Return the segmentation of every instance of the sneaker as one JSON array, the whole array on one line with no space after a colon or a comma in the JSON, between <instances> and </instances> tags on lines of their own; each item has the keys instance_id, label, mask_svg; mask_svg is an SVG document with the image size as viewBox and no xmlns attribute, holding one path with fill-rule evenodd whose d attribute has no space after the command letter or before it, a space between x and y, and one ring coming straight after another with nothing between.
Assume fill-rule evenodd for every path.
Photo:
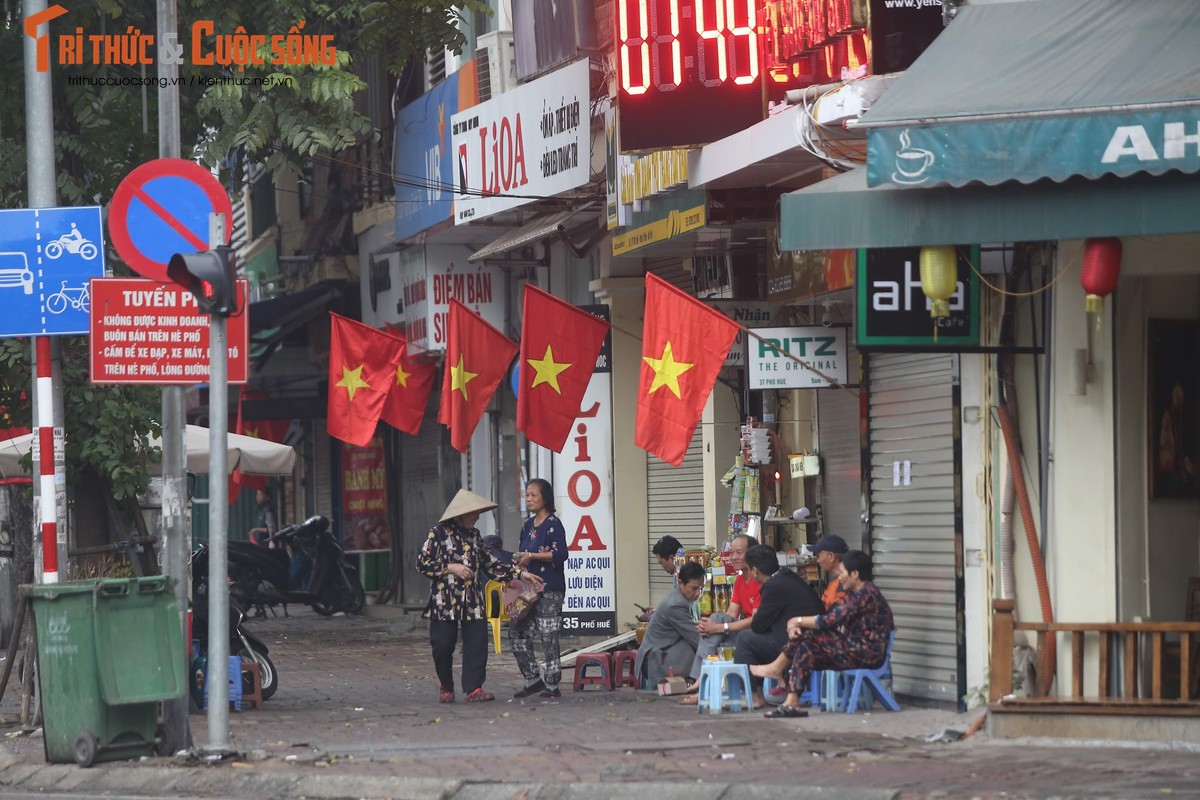
<instances>
[{"instance_id":1,"label":"sneaker","mask_svg":"<svg viewBox=\"0 0 1200 800\"><path fill-rule=\"evenodd\" d=\"M495 696L488 692L486 692L481 686L467 695L465 699L465 703L475 703L491 701L495 700Z\"/></svg>"},{"instance_id":2,"label":"sneaker","mask_svg":"<svg viewBox=\"0 0 1200 800\"><path fill-rule=\"evenodd\" d=\"M517 691L513 694L514 699L521 699L529 697L542 691L546 687L543 681L539 678L536 682Z\"/></svg>"},{"instance_id":3,"label":"sneaker","mask_svg":"<svg viewBox=\"0 0 1200 800\"><path fill-rule=\"evenodd\" d=\"M455 694L452 690L440 689L439 702L444 704L449 703L455 703Z\"/></svg>"},{"instance_id":4,"label":"sneaker","mask_svg":"<svg viewBox=\"0 0 1200 800\"><path fill-rule=\"evenodd\" d=\"M561 699L561 693L559 687L548 687L539 693L539 697L553 700Z\"/></svg>"}]
</instances>

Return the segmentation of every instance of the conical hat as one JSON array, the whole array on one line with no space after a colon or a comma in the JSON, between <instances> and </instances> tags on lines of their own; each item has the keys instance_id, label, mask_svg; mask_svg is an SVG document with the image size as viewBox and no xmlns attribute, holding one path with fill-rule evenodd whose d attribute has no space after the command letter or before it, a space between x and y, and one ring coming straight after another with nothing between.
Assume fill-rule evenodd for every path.
<instances>
[{"instance_id":1,"label":"conical hat","mask_svg":"<svg viewBox=\"0 0 1200 800\"><path fill-rule=\"evenodd\" d=\"M439 520L440 523L473 512L484 512L497 508L498 504L466 489L460 489L454 497Z\"/></svg>"}]
</instances>

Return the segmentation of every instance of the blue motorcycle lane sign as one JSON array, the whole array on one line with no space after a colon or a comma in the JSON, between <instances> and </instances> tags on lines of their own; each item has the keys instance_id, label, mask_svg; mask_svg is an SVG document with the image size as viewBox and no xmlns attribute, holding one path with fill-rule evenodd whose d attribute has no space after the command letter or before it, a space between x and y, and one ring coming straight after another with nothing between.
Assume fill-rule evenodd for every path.
<instances>
[{"instance_id":1,"label":"blue motorcycle lane sign","mask_svg":"<svg viewBox=\"0 0 1200 800\"><path fill-rule=\"evenodd\" d=\"M47 335L88 334L91 310L90 280L105 276L105 254L101 209L97 206L0 210L0 304L6 311L0 318L0 338Z\"/></svg>"}]
</instances>

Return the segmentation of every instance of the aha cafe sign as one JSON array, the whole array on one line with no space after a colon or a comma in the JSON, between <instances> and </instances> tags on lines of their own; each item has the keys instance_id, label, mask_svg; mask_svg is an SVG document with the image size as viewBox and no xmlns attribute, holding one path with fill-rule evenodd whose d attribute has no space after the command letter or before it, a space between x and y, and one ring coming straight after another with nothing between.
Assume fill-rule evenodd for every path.
<instances>
[{"instance_id":1,"label":"aha cafe sign","mask_svg":"<svg viewBox=\"0 0 1200 800\"><path fill-rule=\"evenodd\" d=\"M847 345L845 328L813 326L811 327L756 328L747 342L749 389L796 389L827 388L831 386L830 378L840 384L847 383Z\"/></svg>"}]
</instances>

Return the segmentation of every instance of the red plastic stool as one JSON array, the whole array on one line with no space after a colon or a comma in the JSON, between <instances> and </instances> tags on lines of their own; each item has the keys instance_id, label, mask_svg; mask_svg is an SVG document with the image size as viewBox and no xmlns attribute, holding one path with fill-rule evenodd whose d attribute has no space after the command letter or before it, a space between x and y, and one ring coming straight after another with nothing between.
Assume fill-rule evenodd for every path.
<instances>
[{"instance_id":1,"label":"red plastic stool","mask_svg":"<svg viewBox=\"0 0 1200 800\"><path fill-rule=\"evenodd\" d=\"M612 654L614 677L614 687L618 688L627 685L638 689L640 684L635 671L637 650L620 650Z\"/></svg>"},{"instance_id":2,"label":"red plastic stool","mask_svg":"<svg viewBox=\"0 0 1200 800\"><path fill-rule=\"evenodd\" d=\"M615 688L614 683L613 664L611 656L607 653L580 654L576 659L573 685L574 691L581 691L585 685L594 684L602 686L608 692ZM585 671L590 666L599 667L599 674L585 675Z\"/></svg>"}]
</instances>

